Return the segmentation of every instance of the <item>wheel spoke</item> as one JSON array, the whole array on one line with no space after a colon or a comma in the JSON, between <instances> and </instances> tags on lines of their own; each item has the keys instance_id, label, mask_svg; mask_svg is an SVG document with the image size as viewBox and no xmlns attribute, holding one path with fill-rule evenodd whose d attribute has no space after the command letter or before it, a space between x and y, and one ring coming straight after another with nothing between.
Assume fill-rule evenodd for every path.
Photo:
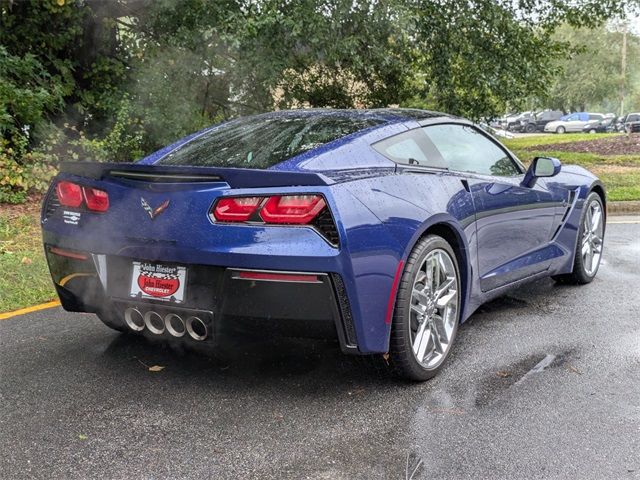
<instances>
[{"instance_id":1,"label":"wheel spoke","mask_svg":"<svg viewBox=\"0 0 640 480\"><path fill-rule=\"evenodd\" d=\"M437 329L433 328L430 333L431 333L431 338L434 344L434 349L433 347L434 352L436 352L440 354L444 353L444 351L440 335L439 334L436 330Z\"/></svg>"},{"instance_id":2,"label":"wheel spoke","mask_svg":"<svg viewBox=\"0 0 640 480\"><path fill-rule=\"evenodd\" d=\"M417 314L421 316L423 316L425 313L426 309L427 308L420 304L411 304L410 308L413 311Z\"/></svg>"},{"instance_id":3,"label":"wheel spoke","mask_svg":"<svg viewBox=\"0 0 640 480\"><path fill-rule=\"evenodd\" d=\"M438 335L440 340L448 343L449 336L446 329L445 321L445 317L441 315L434 315L431 322L434 330L436 331Z\"/></svg>"},{"instance_id":4,"label":"wheel spoke","mask_svg":"<svg viewBox=\"0 0 640 480\"><path fill-rule=\"evenodd\" d=\"M587 268L589 272L592 272L593 270L593 262L594 256L593 251L590 247L585 260L586 260Z\"/></svg>"},{"instance_id":5,"label":"wheel spoke","mask_svg":"<svg viewBox=\"0 0 640 480\"><path fill-rule=\"evenodd\" d=\"M452 301L457 299L457 291L455 290L450 290L448 294L443 296L437 300L436 305L438 309L443 309L452 302Z\"/></svg>"},{"instance_id":6,"label":"wheel spoke","mask_svg":"<svg viewBox=\"0 0 640 480\"><path fill-rule=\"evenodd\" d=\"M582 246L582 255L583 257L587 255L591 248L591 246L588 238L584 240Z\"/></svg>"},{"instance_id":7,"label":"wheel spoke","mask_svg":"<svg viewBox=\"0 0 640 480\"><path fill-rule=\"evenodd\" d=\"M423 290L419 290L415 288L414 288L412 292L413 298L422 306L426 305L428 302L428 296Z\"/></svg>"},{"instance_id":8,"label":"wheel spoke","mask_svg":"<svg viewBox=\"0 0 640 480\"><path fill-rule=\"evenodd\" d=\"M585 232L590 232L592 229L592 211L591 206L589 206L586 213L585 220Z\"/></svg>"},{"instance_id":9,"label":"wheel spoke","mask_svg":"<svg viewBox=\"0 0 640 480\"><path fill-rule=\"evenodd\" d=\"M590 231L595 234L602 218L602 213L599 207L598 206L593 214L590 221L591 221L591 227Z\"/></svg>"},{"instance_id":10,"label":"wheel spoke","mask_svg":"<svg viewBox=\"0 0 640 480\"><path fill-rule=\"evenodd\" d=\"M431 290L434 291L436 290L440 282L440 268L439 255L434 255L432 260L434 268L434 271L431 284Z\"/></svg>"},{"instance_id":11,"label":"wheel spoke","mask_svg":"<svg viewBox=\"0 0 640 480\"><path fill-rule=\"evenodd\" d=\"M419 327L414 339L413 344L413 350L415 354L418 361L422 362L424 358L427 346L429 342L430 334L430 330L427 330L429 323L425 321Z\"/></svg>"},{"instance_id":12,"label":"wheel spoke","mask_svg":"<svg viewBox=\"0 0 640 480\"><path fill-rule=\"evenodd\" d=\"M444 281L442 285L438 286L434 293L435 300L438 300L450 290L455 283L456 281L457 280L453 277L447 277L445 281Z\"/></svg>"}]
</instances>

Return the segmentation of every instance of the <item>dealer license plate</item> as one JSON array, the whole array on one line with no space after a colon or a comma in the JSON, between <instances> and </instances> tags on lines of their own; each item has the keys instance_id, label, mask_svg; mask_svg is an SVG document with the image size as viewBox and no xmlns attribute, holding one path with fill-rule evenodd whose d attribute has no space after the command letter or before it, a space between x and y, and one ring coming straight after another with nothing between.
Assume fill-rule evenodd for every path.
<instances>
[{"instance_id":1,"label":"dealer license plate","mask_svg":"<svg viewBox=\"0 0 640 480\"><path fill-rule=\"evenodd\" d=\"M133 297L169 301L173 301L177 303L182 303L185 297L186 283L186 268L181 266L170 266L161 264L144 262L133 262L132 277L130 292L130 296Z\"/></svg>"}]
</instances>

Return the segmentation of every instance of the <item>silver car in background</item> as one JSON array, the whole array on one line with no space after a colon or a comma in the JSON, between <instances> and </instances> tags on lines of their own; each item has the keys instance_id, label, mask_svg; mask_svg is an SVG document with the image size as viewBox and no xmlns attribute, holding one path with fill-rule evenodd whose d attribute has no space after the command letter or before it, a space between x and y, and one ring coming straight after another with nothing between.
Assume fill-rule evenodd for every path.
<instances>
[{"instance_id":1,"label":"silver car in background","mask_svg":"<svg viewBox=\"0 0 640 480\"><path fill-rule=\"evenodd\" d=\"M604 119L604 115L599 113L578 112L567 115L556 121L550 122L544 126L544 132L562 134L568 132L582 132L583 128L591 121L600 120Z\"/></svg>"}]
</instances>

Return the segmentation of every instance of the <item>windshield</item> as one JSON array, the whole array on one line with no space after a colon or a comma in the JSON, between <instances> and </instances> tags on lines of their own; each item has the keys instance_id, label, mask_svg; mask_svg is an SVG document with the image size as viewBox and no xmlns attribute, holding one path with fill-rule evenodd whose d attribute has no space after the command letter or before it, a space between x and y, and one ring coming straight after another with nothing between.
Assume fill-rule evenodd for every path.
<instances>
[{"instance_id":1,"label":"windshield","mask_svg":"<svg viewBox=\"0 0 640 480\"><path fill-rule=\"evenodd\" d=\"M312 115L301 113L297 115L286 115L247 117L226 123L199 136L163 157L158 163L168 165L210 166L266 169L294 156L355 132L378 125L384 121L375 118L357 117L337 114L316 114Z\"/></svg>"}]
</instances>

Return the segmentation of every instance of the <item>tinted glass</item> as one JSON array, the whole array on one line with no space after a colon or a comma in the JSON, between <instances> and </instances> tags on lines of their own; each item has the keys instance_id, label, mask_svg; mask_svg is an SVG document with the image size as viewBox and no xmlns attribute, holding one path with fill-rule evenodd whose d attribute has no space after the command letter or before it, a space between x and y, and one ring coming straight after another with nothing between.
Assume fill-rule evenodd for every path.
<instances>
[{"instance_id":1,"label":"tinted glass","mask_svg":"<svg viewBox=\"0 0 640 480\"><path fill-rule=\"evenodd\" d=\"M373 145L374 149L389 159L397 163L424 166L438 168L447 168L445 161L423 130L418 128L381 141Z\"/></svg>"},{"instance_id":2,"label":"tinted glass","mask_svg":"<svg viewBox=\"0 0 640 480\"><path fill-rule=\"evenodd\" d=\"M589 120L599 120L603 118L603 115L595 114L589 114Z\"/></svg>"},{"instance_id":3,"label":"tinted glass","mask_svg":"<svg viewBox=\"0 0 640 480\"><path fill-rule=\"evenodd\" d=\"M158 164L251 168L265 169L301 153L350 134L383 123L379 119L333 114L301 114L297 115L245 117L222 125L194 139L161 159Z\"/></svg>"},{"instance_id":4,"label":"tinted glass","mask_svg":"<svg viewBox=\"0 0 640 480\"><path fill-rule=\"evenodd\" d=\"M640 115L632 114L631 114L627 116L626 121L627 122L635 122L640 120Z\"/></svg>"},{"instance_id":5,"label":"tinted glass","mask_svg":"<svg viewBox=\"0 0 640 480\"><path fill-rule=\"evenodd\" d=\"M424 131L436 147L451 170L499 176L513 176L521 173L507 153L500 147L473 127L469 126L448 124L424 127Z\"/></svg>"}]
</instances>

